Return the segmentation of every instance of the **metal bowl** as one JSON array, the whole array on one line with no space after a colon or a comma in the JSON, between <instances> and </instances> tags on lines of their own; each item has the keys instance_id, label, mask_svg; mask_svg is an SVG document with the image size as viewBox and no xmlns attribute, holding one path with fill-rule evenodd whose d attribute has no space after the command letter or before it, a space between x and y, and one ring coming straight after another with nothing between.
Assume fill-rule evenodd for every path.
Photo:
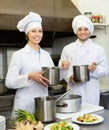
<instances>
[{"instance_id":1,"label":"metal bowl","mask_svg":"<svg viewBox=\"0 0 109 130\"><path fill-rule=\"evenodd\" d=\"M76 112L80 111L81 107L81 96L80 95L76 95L70 94L60 100L56 103L56 111L59 113L69 113Z\"/></svg>"}]
</instances>

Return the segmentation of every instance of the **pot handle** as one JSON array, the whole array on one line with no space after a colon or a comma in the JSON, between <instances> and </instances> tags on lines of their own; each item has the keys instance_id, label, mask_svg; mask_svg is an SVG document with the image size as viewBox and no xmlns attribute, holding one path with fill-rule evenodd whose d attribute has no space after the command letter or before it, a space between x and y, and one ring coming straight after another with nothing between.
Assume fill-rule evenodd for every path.
<instances>
[{"instance_id":1,"label":"pot handle","mask_svg":"<svg viewBox=\"0 0 109 130\"><path fill-rule=\"evenodd\" d=\"M57 102L63 98L65 96L71 92L71 89L69 90L60 96L56 101Z\"/></svg>"},{"instance_id":2,"label":"pot handle","mask_svg":"<svg viewBox=\"0 0 109 130\"><path fill-rule=\"evenodd\" d=\"M66 103L62 103L64 104L56 104L56 107L67 107L69 105Z\"/></svg>"}]
</instances>

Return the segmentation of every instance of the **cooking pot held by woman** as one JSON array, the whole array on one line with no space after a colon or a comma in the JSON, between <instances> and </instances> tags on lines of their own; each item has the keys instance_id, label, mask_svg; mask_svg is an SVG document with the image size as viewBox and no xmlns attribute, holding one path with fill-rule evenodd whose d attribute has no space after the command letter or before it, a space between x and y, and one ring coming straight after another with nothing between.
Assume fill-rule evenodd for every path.
<instances>
[{"instance_id":1,"label":"cooking pot held by woman","mask_svg":"<svg viewBox=\"0 0 109 130\"><path fill-rule=\"evenodd\" d=\"M44 77L45 76L48 80L49 78L49 85L53 86L51 85L57 85L59 83L60 77L60 68L58 67L42 67L42 70L45 71Z\"/></svg>"}]
</instances>

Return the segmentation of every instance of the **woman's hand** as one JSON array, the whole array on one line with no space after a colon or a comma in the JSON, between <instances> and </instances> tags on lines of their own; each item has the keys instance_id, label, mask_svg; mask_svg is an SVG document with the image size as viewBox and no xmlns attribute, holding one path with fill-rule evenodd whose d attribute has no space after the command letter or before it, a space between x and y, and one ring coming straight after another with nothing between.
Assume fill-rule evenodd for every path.
<instances>
[{"instance_id":1,"label":"woman's hand","mask_svg":"<svg viewBox=\"0 0 109 130\"><path fill-rule=\"evenodd\" d=\"M66 60L64 60L63 62L62 60L61 67L65 69L69 68L70 64L70 62Z\"/></svg>"},{"instance_id":2,"label":"woman's hand","mask_svg":"<svg viewBox=\"0 0 109 130\"><path fill-rule=\"evenodd\" d=\"M93 62L92 64L88 66L88 68L91 72L92 71L96 70L97 65L96 62Z\"/></svg>"},{"instance_id":3,"label":"woman's hand","mask_svg":"<svg viewBox=\"0 0 109 130\"><path fill-rule=\"evenodd\" d=\"M49 81L48 79L43 76L45 72L43 71L41 72L32 72L28 74L28 79L31 79L37 82L46 87L48 87Z\"/></svg>"}]
</instances>

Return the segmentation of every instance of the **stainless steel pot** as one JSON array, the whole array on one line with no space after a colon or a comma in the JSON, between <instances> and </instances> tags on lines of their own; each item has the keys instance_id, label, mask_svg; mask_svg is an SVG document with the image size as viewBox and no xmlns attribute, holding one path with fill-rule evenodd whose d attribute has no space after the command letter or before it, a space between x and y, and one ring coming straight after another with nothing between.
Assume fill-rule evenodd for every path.
<instances>
[{"instance_id":1,"label":"stainless steel pot","mask_svg":"<svg viewBox=\"0 0 109 130\"><path fill-rule=\"evenodd\" d=\"M80 111L81 107L81 96L80 95L76 95L70 94L60 100L56 103L56 111L59 113L69 113L76 112Z\"/></svg>"},{"instance_id":2,"label":"stainless steel pot","mask_svg":"<svg viewBox=\"0 0 109 130\"><path fill-rule=\"evenodd\" d=\"M88 65L83 65L79 66L73 66L73 70L74 80L77 82L85 82L90 80L89 72L88 67Z\"/></svg>"},{"instance_id":3,"label":"stainless steel pot","mask_svg":"<svg viewBox=\"0 0 109 130\"><path fill-rule=\"evenodd\" d=\"M56 116L55 118L56 114L56 107L55 98L50 96L45 96L47 97L39 97L35 98L35 115L37 119L43 122L52 122L56 120Z\"/></svg>"},{"instance_id":4,"label":"stainless steel pot","mask_svg":"<svg viewBox=\"0 0 109 130\"><path fill-rule=\"evenodd\" d=\"M42 70L46 72L45 73L44 76L49 79L49 85L53 86L51 85L57 85L59 83L60 75L60 68L58 67L50 67L52 68L48 67L42 67Z\"/></svg>"}]
</instances>

